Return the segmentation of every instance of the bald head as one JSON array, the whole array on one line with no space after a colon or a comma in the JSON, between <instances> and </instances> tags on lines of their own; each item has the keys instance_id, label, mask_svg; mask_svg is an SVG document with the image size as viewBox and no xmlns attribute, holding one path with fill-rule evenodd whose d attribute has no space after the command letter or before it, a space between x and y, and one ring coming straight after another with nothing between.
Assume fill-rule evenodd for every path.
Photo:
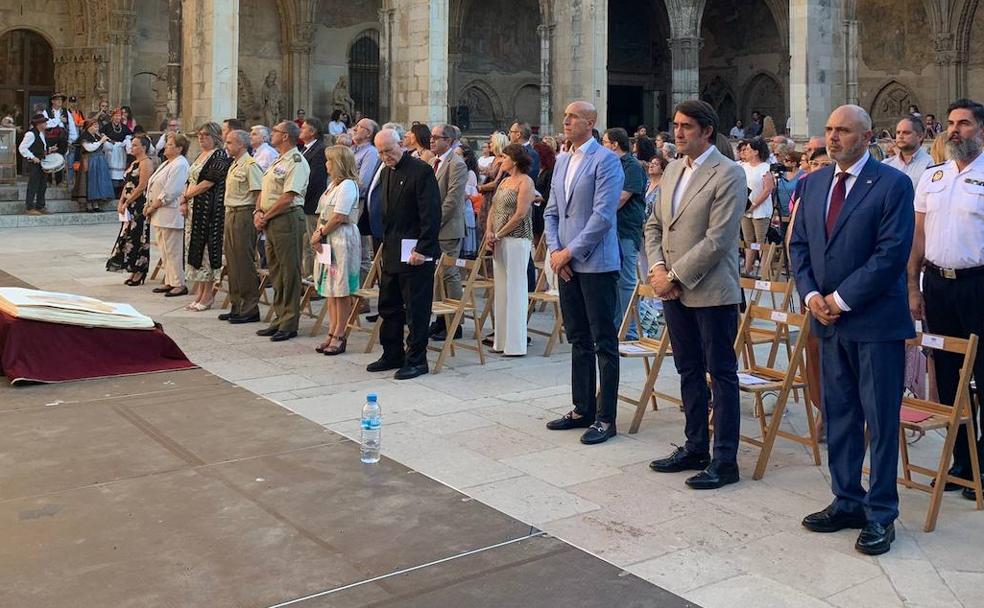
<instances>
[{"instance_id":1,"label":"bald head","mask_svg":"<svg viewBox=\"0 0 984 608\"><path fill-rule=\"evenodd\" d=\"M826 127L826 146L830 157L838 163L842 170L846 170L863 156L872 134L872 124L870 116L864 109L857 105L849 104L836 108L828 119Z\"/></svg>"},{"instance_id":2,"label":"bald head","mask_svg":"<svg viewBox=\"0 0 984 608\"><path fill-rule=\"evenodd\" d=\"M395 167L403 157L403 150L401 146L401 138L395 130L384 128L374 137L374 144L380 155L382 161L386 166Z\"/></svg>"},{"instance_id":3,"label":"bald head","mask_svg":"<svg viewBox=\"0 0 984 608\"><path fill-rule=\"evenodd\" d=\"M575 101L568 105L565 110L563 126L565 135L575 146L579 146L587 141L592 135L592 130L595 126L597 119L597 110L592 104L586 101Z\"/></svg>"}]
</instances>

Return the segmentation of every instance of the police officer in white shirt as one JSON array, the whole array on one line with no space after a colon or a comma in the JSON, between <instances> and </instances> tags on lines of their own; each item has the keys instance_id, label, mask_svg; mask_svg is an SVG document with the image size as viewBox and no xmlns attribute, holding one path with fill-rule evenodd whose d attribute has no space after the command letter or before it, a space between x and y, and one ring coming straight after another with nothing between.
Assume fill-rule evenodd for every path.
<instances>
[{"instance_id":1,"label":"police officer in white shirt","mask_svg":"<svg viewBox=\"0 0 984 608\"><path fill-rule=\"evenodd\" d=\"M918 184L921 177L926 169L933 164L932 158L922 147L925 136L925 126L921 120L913 116L906 116L897 123L895 141L898 152L895 156L885 158L884 163L905 173L912 181L915 188Z\"/></svg>"},{"instance_id":2,"label":"police officer in white shirt","mask_svg":"<svg viewBox=\"0 0 984 608\"><path fill-rule=\"evenodd\" d=\"M949 106L946 132L948 162L928 168L920 180L915 195L915 232L908 270L909 307L915 320L924 320L924 328L935 334L966 338L971 334L984 335L984 231L984 105L968 99L959 99ZM934 351L935 372L940 401L946 405L954 402L962 356ZM951 474L966 479L971 479L970 447L965 433L961 432L956 439ZM979 392L984 384L984 340L978 343L974 372ZM980 430L979 411L973 413L976 429ZM964 498L974 499L973 490L964 489ZM979 460L984 447L979 439L976 446ZM960 489L956 484L947 484L947 490ZM919 284L921 270L923 274L922 293Z\"/></svg>"}]
</instances>

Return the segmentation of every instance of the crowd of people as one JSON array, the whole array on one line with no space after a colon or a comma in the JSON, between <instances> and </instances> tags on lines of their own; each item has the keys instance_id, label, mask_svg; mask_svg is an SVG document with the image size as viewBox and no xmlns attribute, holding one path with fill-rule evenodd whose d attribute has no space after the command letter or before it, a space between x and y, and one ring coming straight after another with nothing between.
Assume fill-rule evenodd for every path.
<instances>
[{"instance_id":1,"label":"crowd of people","mask_svg":"<svg viewBox=\"0 0 984 608\"><path fill-rule=\"evenodd\" d=\"M743 296L739 278L765 273L751 244L770 242L787 247L791 276L813 323L807 354L807 374L816 407L823 413L835 499L827 509L804 518L803 526L818 533L860 528L856 549L874 555L890 550L898 509L896 478L900 400L904 386L906 339L914 336L914 320L931 332L960 337L984 333L984 308L970 306L984 291L984 105L959 99L948 108L945 127L915 110L897 122L891 147L879 142L868 114L860 106L841 106L830 115L824 135L812 137L800 148L759 113L723 134L713 107L702 101L685 101L674 109L672 134L597 128L597 112L589 102L575 101L565 109L562 135L538 136L522 121L494 133L474 149L454 124L384 124L335 112L327 125L312 115L247 129L237 118L197 126L197 156L189 162L190 138L173 119L156 144L123 112L104 108L79 124L57 94L21 147L29 160L78 139L82 165L74 183L101 202L112 192L123 224L107 269L128 271L127 285L141 286L148 272L152 239L159 248L165 277L157 292L169 298L195 294L188 311L210 310L220 269L225 269L232 308L217 318L233 324L259 322L259 267L268 271L275 320L255 333L276 342L296 337L305 278L326 303L329 333L316 352L330 357L344 354L354 297L379 249L378 308L378 332L383 354L366 369L406 379L428 373L427 343L461 337L431 314L436 280L447 298L463 297L459 265L436 266L442 257L491 256L496 323L484 344L504 357L527 354L527 295L535 289L534 244L545 242L544 270L559 299L571 352L572 410L546 426L555 431L579 429L584 444L600 444L615 436L619 378L618 329L637 283L647 282L661 300L686 419L684 445L649 465L655 472L697 471L685 483L693 489L718 488L738 481L739 389L734 345ZM943 354L932 366L941 402L953 403L960 362ZM959 437L951 474L969 479L972 451L984 446ZM860 485L866 428L871 449L869 490ZM36 208L39 179L32 172L28 206ZM984 352L974 368L978 379L984 378ZM713 441L708 424L708 405L713 410ZM630 323L627 339L643 334Z\"/></svg>"}]
</instances>

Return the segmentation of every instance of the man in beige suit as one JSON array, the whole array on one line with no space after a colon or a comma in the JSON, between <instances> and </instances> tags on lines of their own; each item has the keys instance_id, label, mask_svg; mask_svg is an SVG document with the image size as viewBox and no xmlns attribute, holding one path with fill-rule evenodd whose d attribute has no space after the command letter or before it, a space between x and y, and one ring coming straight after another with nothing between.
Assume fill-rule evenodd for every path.
<instances>
[{"instance_id":1,"label":"man in beige suit","mask_svg":"<svg viewBox=\"0 0 984 608\"><path fill-rule=\"evenodd\" d=\"M435 156L434 168L439 187L442 204L442 214L439 241L442 252L454 257L459 257L465 232L464 205L468 170L463 158L455 154L453 150L460 136L460 131L452 125L438 124L432 128L430 147ZM447 298L461 299L462 294L462 285L458 268L453 266L443 268L443 282ZM438 318L431 326L430 338L436 340L445 340L446 334L443 316ZM455 338L461 337L461 327L456 332Z\"/></svg>"},{"instance_id":2,"label":"man in beige suit","mask_svg":"<svg viewBox=\"0 0 984 608\"><path fill-rule=\"evenodd\" d=\"M741 217L748 199L745 172L719 152L713 144L719 123L715 110L706 102L693 100L680 103L675 110L675 143L682 158L669 163L664 173L662 195L645 227L646 250L650 263L649 282L662 299L675 364L681 378L681 393L686 419L686 444L668 457L651 462L650 467L656 472L702 471L685 482L693 489L713 489L738 481L737 452L739 437L739 394L736 356L732 347L736 337L741 296L737 255ZM708 415L709 394L706 379L708 372L712 380L715 429L713 459L710 453Z\"/></svg>"}]
</instances>

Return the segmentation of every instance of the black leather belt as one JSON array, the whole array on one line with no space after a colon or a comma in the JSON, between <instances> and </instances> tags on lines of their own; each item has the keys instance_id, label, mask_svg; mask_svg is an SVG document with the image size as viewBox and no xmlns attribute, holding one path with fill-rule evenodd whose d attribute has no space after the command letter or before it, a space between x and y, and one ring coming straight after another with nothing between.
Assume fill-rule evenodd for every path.
<instances>
[{"instance_id":1,"label":"black leather belt","mask_svg":"<svg viewBox=\"0 0 984 608\"><path fill-rule=\"evenodd\" d=\"M926 271L939 277L952 280L984 275L984 266L960 269L943 268L931 263L927 262L925 266Z\"/></svg>"}]
</instances>

